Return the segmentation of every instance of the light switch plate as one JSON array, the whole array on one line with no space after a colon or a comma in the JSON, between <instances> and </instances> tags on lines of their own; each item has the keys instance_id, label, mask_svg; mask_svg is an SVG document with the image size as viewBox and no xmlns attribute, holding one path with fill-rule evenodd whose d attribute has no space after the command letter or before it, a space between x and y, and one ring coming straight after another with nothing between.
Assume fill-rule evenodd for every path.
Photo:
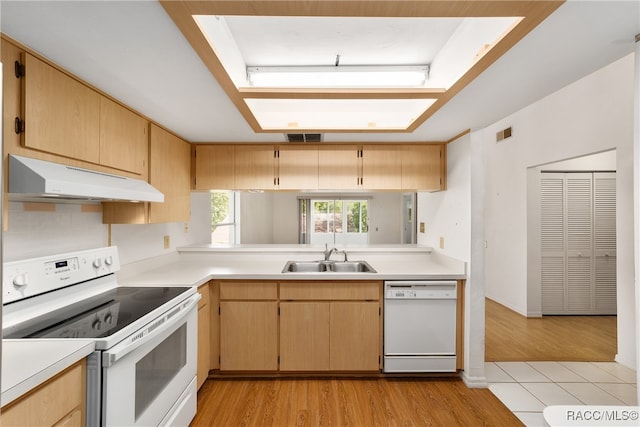
<instances>
[{"instance_id":1,"label":"light switch plate","mask_svg":"<svg viewBox=\"0 0 640 427\"><path fill-rule=\"evenodd\" d=\"M439 240L439 245L440 249L444 249L445 245L445 242L444 237L440 237Z\"/></svg>"},{"instance_id":2,"label":"light switch plate","mask_svg":"<svg viewBox=\"0 0 640 427\"><path fill-rule=\"evenodd\" d=\"M420 233L425 233L425 224L424 222L420 222L419 225L419 229Z\"/></svg>"},{"instance_id":3,"label":"light switch plate","mask_svg":"<svg viewBox=\"0 0 640 427\"><path fill-rule=\"evenodd\" d=\"M169 249L170 245L170 237L169 235L165 235L164 238L164 249Z\"/></svg>"}]
</instances>

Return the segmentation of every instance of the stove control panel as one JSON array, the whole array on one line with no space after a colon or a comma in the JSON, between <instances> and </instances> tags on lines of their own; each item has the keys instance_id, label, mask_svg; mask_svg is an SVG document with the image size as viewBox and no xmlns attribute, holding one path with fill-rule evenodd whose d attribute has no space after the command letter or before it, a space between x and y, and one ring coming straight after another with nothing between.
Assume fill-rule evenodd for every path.
<instances>
[{"instance_id":1,"label":"stove control panel","mask_svg":"<svg viewBox=\"0 0 640 427\"><path fill-rule=\"evenodd\" d=\"M120 267L117 246L61 254L5 263L3 267L3 304L19 300L109 274L119 271Z\"/></svg>"}]
</instances>

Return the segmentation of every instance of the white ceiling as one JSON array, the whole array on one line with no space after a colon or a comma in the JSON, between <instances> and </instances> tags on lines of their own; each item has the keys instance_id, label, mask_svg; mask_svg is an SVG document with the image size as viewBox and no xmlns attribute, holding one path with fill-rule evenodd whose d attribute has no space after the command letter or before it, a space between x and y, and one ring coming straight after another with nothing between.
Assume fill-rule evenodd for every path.
<instances>
[{"instance_id":1,"label":"white ceiling","mask_svg":"<svg viewBox=\"0 0 640 427\"><path fill-rule=\"evenodd\" d=\"M254 133L160 5L154 0L126 1L15 1L1 0L0 5L0 30L191 142L236 142L285 141L283 134ZM633 51L635 33L640 33L640 0L602 1L569 0L412 133L326 133L324 141L446 141L464 130L482 128L502 118Z\"/></svg>"}]
</instances>

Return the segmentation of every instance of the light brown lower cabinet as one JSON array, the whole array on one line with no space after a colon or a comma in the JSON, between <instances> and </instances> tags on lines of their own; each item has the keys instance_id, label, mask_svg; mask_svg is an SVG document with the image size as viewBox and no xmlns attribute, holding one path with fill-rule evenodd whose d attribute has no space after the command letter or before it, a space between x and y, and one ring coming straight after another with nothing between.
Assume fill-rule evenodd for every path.
<instances>
[{"instance_id":1,"label":"light brown lower cabinet","mask_svg":"<svg viewBox=\"0 0 640 427\"><path fill-rule=\"evenodd\" d=\"M379 369L380 363L380 302L344 302L330 302L330 339L329 343L330 353L330 371L375 371Z\"/></svg>"},{"instance_id":2,"label":"light brown lower cabinet","mask_svg":"<svg viewBox=\"0 0 640 427\"><path fill-rule=\"evenodd\" d=\"M276 371L278 367L278 301L220 301L220 371Z\"/></svg>"},{"instance_id":3,"label":"light brown lower cabinet","mask_svg":"<svg viewBox=\"0 0 640 427\"><path fill-rule=\"evenodd\" d=\"M330 350L329 346L330 328L330 304L326 302L281 302L280 307L280 371L325 371L330 369Z\"/></svg>"},{"instance_id":4,"label":"light brown lower cabinet","mask_svg":"<svg viewBox=\"0 0 640 427\"><path fill-rule=\"evenodd\" d=\"M215 338L219 326L219 372L232 371L328 372L379 372L382 348L381 292L382 281L297 281L222 281L213 283L219 286L219 315L210 334Z\"/></svg>"},{"instance_id":5,"label":"light brown lower cabinet","mask_svg":"<svg viewBox=\"0 0 640 427\"><path fill-rule=\"evenodd\" d=\"M0 423L3 427L24 427L45 427L49 426L60 427L79 427L85 425L86 369L85 359L83 359L15 401L1 408Z\"/></svg>"},{"instance_id":6,"label":"light brown lower cabinet","mask_svg":"<svg viewBox=\"0 0 640 427\"><path fill-rule=\"evenodd\" d=\"M347 302L280 302L280 371L379 371L380 353L379 303L362 301Z\"/></svg>"}]
</instances>

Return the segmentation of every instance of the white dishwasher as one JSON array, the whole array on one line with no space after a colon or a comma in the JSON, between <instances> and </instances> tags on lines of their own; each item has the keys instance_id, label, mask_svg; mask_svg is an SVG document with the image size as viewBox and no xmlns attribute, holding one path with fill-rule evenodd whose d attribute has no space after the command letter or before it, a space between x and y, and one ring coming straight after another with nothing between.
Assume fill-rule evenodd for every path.
<instances>
[{"instance_id":1,"label":"white dishwasher","mask_svg":"<svg viewBox=\"0 0 640 427\"><path fill-rule=\"evenodd\" d=\"M424 281L386 281L384 303L384 372L394 373L409 372L456 372L456 311L457 281Z\"/></svg>"}]
</instances>

